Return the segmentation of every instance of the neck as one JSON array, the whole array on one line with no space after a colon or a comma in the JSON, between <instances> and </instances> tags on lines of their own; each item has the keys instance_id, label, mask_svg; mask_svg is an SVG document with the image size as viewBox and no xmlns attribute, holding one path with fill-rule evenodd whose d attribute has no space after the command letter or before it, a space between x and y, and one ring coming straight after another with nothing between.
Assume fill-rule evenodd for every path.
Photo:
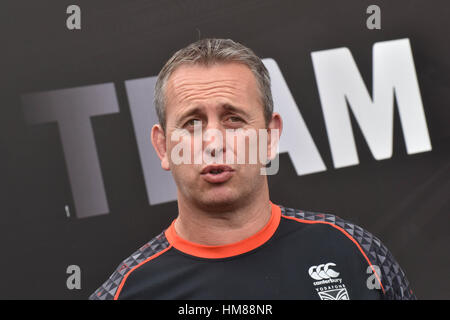
<instances>
[{"instance_id":1,"label":"neck","mask_svg":"<svg viewBox=\"0 0 450 320\"><path fill-rule=\"evenodd\" d=\"M224 245L240 241L249 237L261 230L269 221L271 214L271 208L267 183L265 184L265 192L256 192L255 197L248 197L241 203L237 203L227 209L216 212L198 207L191 202L186 201L180 196L178 202L179 210L179 214L174 224L176 232L180 237L188 241L203 245L215 246Z\"/></svg>"}]
</instances>

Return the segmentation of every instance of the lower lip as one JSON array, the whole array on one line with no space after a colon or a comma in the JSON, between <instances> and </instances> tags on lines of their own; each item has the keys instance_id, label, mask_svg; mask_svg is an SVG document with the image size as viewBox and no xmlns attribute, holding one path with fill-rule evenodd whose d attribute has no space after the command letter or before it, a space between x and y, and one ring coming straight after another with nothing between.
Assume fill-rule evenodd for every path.
<instances>
[{"instance_id":1,"label":"lower lip","mask_svg":"<svg viewBox=\"0 0 450 320\"><path fill-rule=\"evenodd\" d=\"M200 175L204 178L203 179L210 183L222 183L228 181L233 176L234 172L232 171L224 171L218 174L212 174L210 173L202 174Z\"/></svg>"}]
</instances>

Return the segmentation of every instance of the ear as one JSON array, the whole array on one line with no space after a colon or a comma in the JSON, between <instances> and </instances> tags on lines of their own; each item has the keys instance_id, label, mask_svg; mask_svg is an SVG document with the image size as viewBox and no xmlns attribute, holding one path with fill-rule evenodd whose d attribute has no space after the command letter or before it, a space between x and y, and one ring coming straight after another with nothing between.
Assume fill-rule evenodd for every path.
<instances>
[{"instance_id":1,"label":"ear","mask_svg":"<svg viewBox=\"0 0 450 320\"><path fill-rule=\"evenodd\" d=\"M157 154L161 161L161 167L165 170L169 171L170 170L167 152L166 138L165 133L160 124L156 124L152 127L151 134L151 140L154 148Z\"/></svg>"},{"instance_id":2,"label":"ear","mask_svg":"<svg viewBox=\"0 0 450 320\"><path fill-rule=\"evenodd\" d=\"M283 126L282 119L279 113L274 112L270 121L268 125L268 129L267 150L267 155L268 159L272 160L275 158L277 149L281 135Z\"/></svg>"}]
</instances>

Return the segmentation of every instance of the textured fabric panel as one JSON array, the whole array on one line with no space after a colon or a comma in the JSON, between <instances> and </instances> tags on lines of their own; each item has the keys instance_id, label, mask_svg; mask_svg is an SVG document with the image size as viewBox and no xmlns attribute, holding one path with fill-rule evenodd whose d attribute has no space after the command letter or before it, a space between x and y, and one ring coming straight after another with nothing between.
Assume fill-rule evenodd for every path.
<instances>
[{"instance_id":1,"label":"textured fabric panel","mask_svg":"<svg viewBox=\"0 0 450 320\"><path fill-rule=\"evenodd\" d=\"M385 298L391 300L415 300L416 298L411 289L405 274L389 250L383 244L380 240L364 229L350 222L344 220L334 215L329 214L304 211L280 206L281 210L283 216L294 217L302 220L327 222L337 226L343 229L352 237L357 241L372 264L379 267L381 274L380 278L385 291Z\"/></svg>"},{"instance_id":2,"label":"textured fabric panel","mask_svg":"<svg viewBox=\"0 0 450 320\"><path fill-rule=\"evenodd\" d=\"M94 292L89 298L91 300L112 300L114 297L120 285L126 274L130 272L132 268L150 257L167 248L169 244L164 234L165 230L144 245L121 263L107 281Z\"/></svg>"}]
</instances>

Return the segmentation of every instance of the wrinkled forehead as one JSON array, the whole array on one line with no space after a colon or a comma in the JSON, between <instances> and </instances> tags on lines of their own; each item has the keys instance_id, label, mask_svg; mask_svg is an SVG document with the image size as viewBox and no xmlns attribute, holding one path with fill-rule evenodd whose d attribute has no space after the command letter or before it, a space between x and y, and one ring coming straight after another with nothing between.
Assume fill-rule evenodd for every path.
<instances>
[{"instance_id":1,"label":"wrinkled forehead","mask_svg":"<svg viewBox=\"0 0 450 320\"><path fill-rule=\"evenodd\" d=\"M168 79L166 89L166 96L167 106L184 106L193 104L212 103L219 100L240 104L254 104L255 99L259 101L260 94L256 79L249 67L241 63L231 62L225 63L218 63L210 65L193 64L184 64L175 69Z\"/></svg>"}]
</instances>

